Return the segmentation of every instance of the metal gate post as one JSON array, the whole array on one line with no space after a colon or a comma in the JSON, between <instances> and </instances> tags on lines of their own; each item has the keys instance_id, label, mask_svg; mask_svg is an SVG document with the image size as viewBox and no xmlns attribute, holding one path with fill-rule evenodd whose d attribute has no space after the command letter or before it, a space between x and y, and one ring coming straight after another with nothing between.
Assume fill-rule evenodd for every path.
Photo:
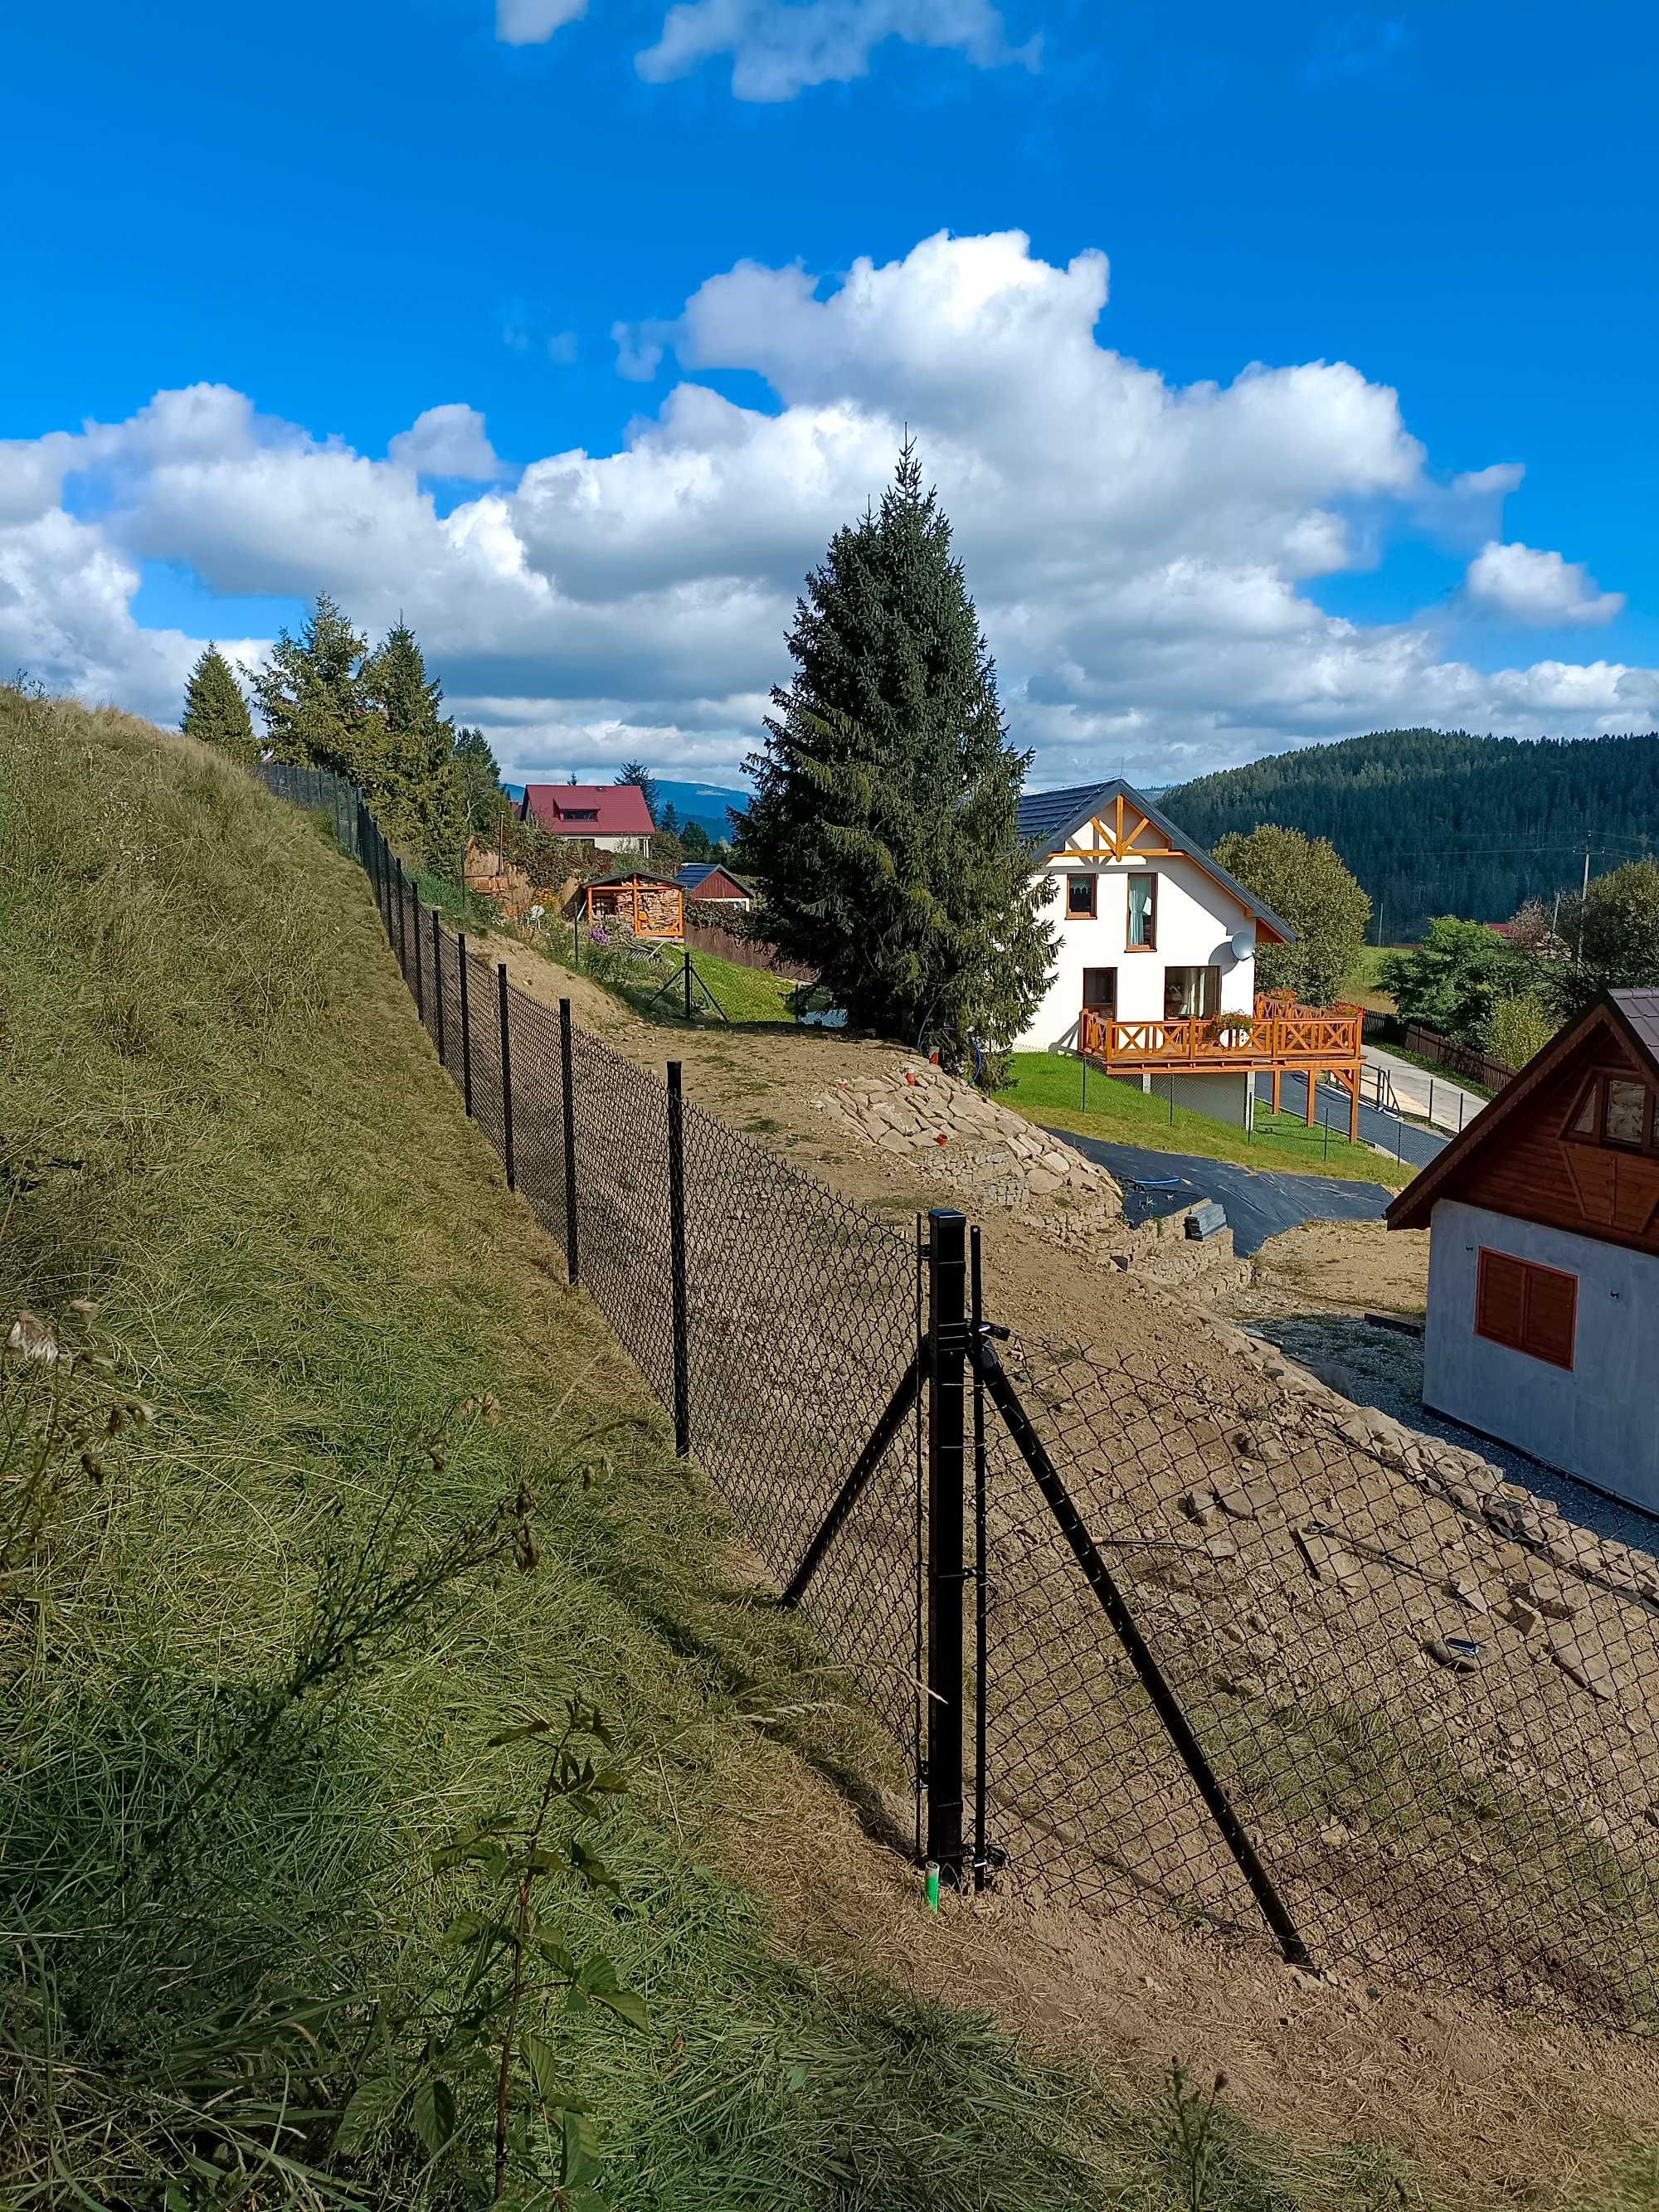
<instances>
[{"instance_id":1,"label":"metal gate post","mask_svg":"<svg viewBox=\"0 0 1659 2212\"><path fill-rule=\"evenodd\" d=\"M929 1329L927 1485L928 1548L927 1578L927 1820L925 1856L945 1884L960 1887L963 1866L963 1637L966 1312L967 1273L966 1218L957 1209L931 1210L928 1251Z\"/></svg>"},{"instance_id":2,"label":"metal gate post","mask_svg":"<svg viewBox=\"0 0 1659 2212\"><path fill-rule=\"evenodd\" d=\"M435 1043L441 1066L444 1061L445 1036L443 988L441 965L441 935L439 913L434 906L431 917L432 953L434 981Z\"/></svg>"},{"instance_id":3,"label":"metal gate post","mask_svg":"<svg viewBox=\"0 0 1659 2212\"><path fill-rule=\"evenodd\" d=\"M568 1280L573 1287L578 1281L579 1263L576 1163L574 1098L572 1022L570 1000L563 998L559 1001L561 1067L562 1104L566 1237Z\"/></svg>"},{"instance_id":4,"label":"metal gate post","mask_svg":"<svg viewBox=\"0 0 1659 2212\"><path fill-rule=\"evenodd\" d=\"M972 1868L975 1892L983 1892L990 1861L988 1846L988 1626L987 1491L988 1467L983 1380L976 1362L973 1368L974 1540L975 1622L975 1765ZM976 1224L970 1234L971 1327L975 1343L983 1335L981 1231Z\"/></svg>"},{"instance_id":5,"label":"metal gate post","mask_svg":"<svg viewBox=\"0 0 1659 2212\"><path fill-rule=\"evenodd\" d=\"M516 1188L512 1102L511 1055L507 967L504 961L498 963L498 1002L501 1107L503 1137L503 1157L507 1188L511 1191Z\"/></svg>"},{"instance_id":6,"label":"metal gate post","mask_svg":"<svg viewBox=\"0 0 1659 2212\"><path fill-rule=\"evenodd\" d=\"M458 934L458 951L461 1025L462 1080L465 1112L470 1119L472 1115L472 1100L470 1036L470 1017L467 945L465 933Z\"/></svg>"},{"instance_id":7,"label":"metal gate post","mask_svg":"<svg viewBox=\"0 0 1659 2212\"><path fill-rule=\"evenodd\" d=\"M676 1453L682 1457L689 1455L690 1446L689 1391L689 1337L682 1066L676 1060L667 1065L667 1152L672 1345L672 1396Z\"/></svg>"}]
</instances>

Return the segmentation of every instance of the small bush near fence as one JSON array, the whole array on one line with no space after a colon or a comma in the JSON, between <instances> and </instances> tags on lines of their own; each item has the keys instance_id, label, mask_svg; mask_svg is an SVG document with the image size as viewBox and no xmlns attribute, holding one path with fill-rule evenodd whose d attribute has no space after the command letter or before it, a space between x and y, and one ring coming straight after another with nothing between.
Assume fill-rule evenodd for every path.
<instances>
[{"instance_id":1,"label":"small bush near fence","mask_svg":"<svg viewBox=\"0 0 1659 2212\"><path fill-rule=\"evenodd\" d=\"M1235 1393L1222 1407L1168 1360L1152 1372L1111 1346L1012 1341L983 1314L961 1215L933 1214L925 1247L739 1137L650 1075L509 985L417 902L366 812L335 811L345 842L362 857L422 1022L507 1171L603 1310L768 1569L886 1728L909 1790L917 1859L1021 1907L1163 1915L1370 1977L1446 1984L1631 2027L1659 2021L1659 1565L1595 1537L1462 1453L1328 1399L1264 1346L1240 1356Z\"/></svg>"},{"instance_id":2,"label":"small bush near fence","mask_svg":"<svg viewBox=\"0 0 1659 2212\"><path fill-rule=\"evenodd\" d=\"M1462 1076L1494 1093L1508 1085L1516 1071L1514 1067L1474 1048L1457 1042L1416 1024L1407 1024L1403 1035L1406 1050L1444 1067L1455 1076Z\"/></svg>"}]
</instances>

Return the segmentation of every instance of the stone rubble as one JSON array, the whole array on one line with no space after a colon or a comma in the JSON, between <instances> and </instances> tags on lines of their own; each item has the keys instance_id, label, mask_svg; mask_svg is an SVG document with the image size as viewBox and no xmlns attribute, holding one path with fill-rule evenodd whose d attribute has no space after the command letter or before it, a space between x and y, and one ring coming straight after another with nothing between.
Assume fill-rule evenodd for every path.
<instances>
[{"instance_id":1,"label":"stone rubble","mask_svg":"<svg viewBox=\"0 0 1659 2212\"><path fill-rule=\"evenodd\" d=\"M1212 1291L1249 1280L1249 1264L1235 1258L1231 1230L1206 1240L1188 1240L1184 1231L1188 1208L1155 1222L1132 1228L1124 1219L1121 1190L1113 1177L1079 1152L928 1060L909 1056L886 1074L841 1081L811 1102L851 1136L916 1168L972 1206L996 1206L1062 1246L1083 1252L1099 1264L1150 1276L1162 1283Z\"/></svg>"}]
</instances>

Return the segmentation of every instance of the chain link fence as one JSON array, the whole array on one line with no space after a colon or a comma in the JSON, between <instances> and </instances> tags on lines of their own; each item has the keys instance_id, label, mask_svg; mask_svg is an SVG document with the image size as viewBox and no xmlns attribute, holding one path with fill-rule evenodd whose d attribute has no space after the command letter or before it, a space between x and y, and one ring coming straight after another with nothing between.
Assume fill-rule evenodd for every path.
<instances>
[{"instance_id":1,"label":"chain link fence","mask_svg":"<svg viewBox=\"0 0 1659 2212\"><path fill-rule=\"evenodd\" d=\"M1390 1980L1444 1984L1626 2027L1659 2023L1659 1563L1529 1507L1522 1494L1303 1387L1243 1358L1224 1403L1176 1364L1151 1368L1112 1345L1013 1340L985 1317L963 1217L936 1212L925 1246L738 1135L645 1071L519 989L422 903L357 795L313 771L266 769L272 789L326 814L365 868L421 1018L472 1117L617 1334L784 1595L804 1611L901 1750L916 1799L916 1856L1022 1909L1156 1913L1275 1947L1293 1960Z\"/></svg>"}]
</instances>

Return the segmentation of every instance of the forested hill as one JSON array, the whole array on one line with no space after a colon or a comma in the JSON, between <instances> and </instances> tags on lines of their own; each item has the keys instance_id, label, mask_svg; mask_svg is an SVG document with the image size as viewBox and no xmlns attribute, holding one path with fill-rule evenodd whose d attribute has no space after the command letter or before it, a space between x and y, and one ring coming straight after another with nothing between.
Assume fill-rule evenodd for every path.
<instances>
[{"instance_id":1,"label":"forested hill","mask_svg":"<svg viewBox=\"0 0 1659 2212\"><path fill-rule=\"evenodd\" d=\"M1270 822L1329 838L1370 894L1384 942L1413 940L1431 915L1450 913L1488 921L1506 919L1527 899L1578 887L1588 843L1595 874L1659 847L1659 736L1621 736L1578 741L1523 740L1408 728L1283 753L1171 788L1161 804L1184 829L1206 847L1226 832Z\"/></svg>"}]
</instances>

